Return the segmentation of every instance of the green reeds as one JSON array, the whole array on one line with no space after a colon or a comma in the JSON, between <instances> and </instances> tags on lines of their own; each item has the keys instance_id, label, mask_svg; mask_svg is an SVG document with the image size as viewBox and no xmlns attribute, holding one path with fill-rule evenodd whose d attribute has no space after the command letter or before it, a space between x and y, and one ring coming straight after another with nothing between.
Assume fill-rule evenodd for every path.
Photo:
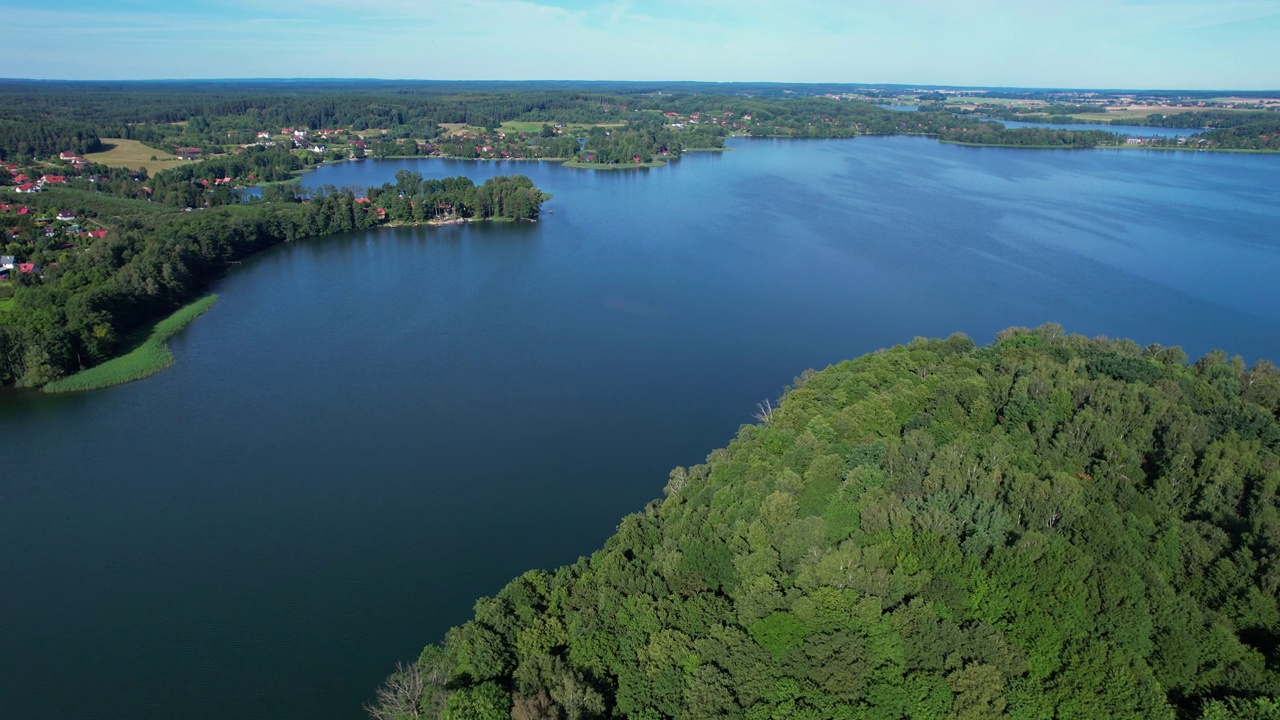
<instances>
[{"instance_id":1,"label":"green reeds","mask_svg":"<svg viewBox=\"0 0 1280 720\"><path fill-rule=\"evenodd\" d=\"M42 388L42 392L53 393L74 392L100 389L141 379L154 374L170 366L175 361L166 341L213 306L217 299L217 295L206 295L179 309L169 316L157 322L145 340L130 352L65 378L53 381Z\"/></svg>"}]
</instances>

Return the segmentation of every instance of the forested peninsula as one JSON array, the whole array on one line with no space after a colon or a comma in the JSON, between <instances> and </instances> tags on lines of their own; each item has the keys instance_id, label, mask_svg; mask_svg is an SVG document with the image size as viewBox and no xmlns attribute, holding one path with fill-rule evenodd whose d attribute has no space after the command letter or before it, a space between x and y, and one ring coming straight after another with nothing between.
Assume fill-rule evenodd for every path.
<instances>
[{"instance_id":1,"label":"forested peninsula","mask_svg":"<svg viewBox=\"0 0 1280 720\"><path fill-rule=\"evenodd\" d=\"M625 519L603 548L567 567L526 573L475 606L475 616L390 677L369 708L372 717L458 720L624 718L1135 718L1276 718L1280 711L1280 371L1265 361L1252 366L1216 351L1189 365L1182 350L1070 335L1053 325L1004 331L993 345L978 348L965 336L913 342L797 377L778 403L762 402L753 424L700 465L671 471L663 497Z\"/></svg>"}]
</instances>

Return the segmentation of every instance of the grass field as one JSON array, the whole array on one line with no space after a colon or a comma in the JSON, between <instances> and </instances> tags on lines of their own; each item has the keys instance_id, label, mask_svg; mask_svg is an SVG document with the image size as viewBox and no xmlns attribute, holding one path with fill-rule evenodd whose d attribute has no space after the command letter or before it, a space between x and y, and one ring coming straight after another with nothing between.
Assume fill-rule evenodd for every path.
<instances>
[{"instance_id":1,"label":"grass field","mask_svg":"<svg viewBox=\"0 0 1280 720\"><path fill-rule=\"evenodd\" d=\"M171 167L183 161L175 155L146 146L139 141L117 138L102 138L103 145L109 149L102 152L85 154L86 159L112 167L122 167L134 169L145 168L150 176L161 170ZM152 156L158 159L151 160Z\"/></svg>"},{"instance_id":2,"label":"grass field","mask_svg":"<svg viewBox=\"0 0 1280 720\"><path fill-rule=\"evenodd\" d=\"M172 365L174 358L167 345L167 340L214 305L217 295L207 295L181 308L168 317L156 323L141 343L127 354L114 358L102 364L48 384L42 388L42 392L53 393L77 392L104 388L129 382L150 376Z\"/></svg>"},{"instance_id":3,"label":"grass field","mask_svg":"<svg viewBox=\"0 0 1280 720\"><path fill-rule=\"evenodd\" d=\"M1010 99L1005 98L987 97L955 96L947 99L946 103L956 103L968 105L984 104L1011 107L1039 107L1047 105L1046 101L1040 100Z\"/></svg>"},{"instance_id":4,"label":"grass field","mask_svg":"<svg viewBox=\"0 0 1280 720\"><path fill-rule=\"evenodd\" d=\"M0 300L0 312L6 312L11 311L13 302L13 298L5 298Z\"/></svg>"}]
</instances>

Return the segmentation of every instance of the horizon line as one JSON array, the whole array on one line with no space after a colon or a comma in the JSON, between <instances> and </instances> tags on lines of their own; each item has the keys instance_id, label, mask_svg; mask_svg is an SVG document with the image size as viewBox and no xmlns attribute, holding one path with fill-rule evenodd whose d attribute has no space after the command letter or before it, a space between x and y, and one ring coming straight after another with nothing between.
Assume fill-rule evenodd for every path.
<instances>
[{"instance_id":1,"label":"horizon line","mask_svg":"<svg viewBox=\"0 0 1280 720\"><path fill-rule=\"evenodd\" d=\"M1280 89L1250 89L1223 87L1203 88L1150 88L1128 87L986 85L843 81L665 80L495 79L442 79L420 78L338 77L218 77L196 78L96 78L92 79L0 77L0 83L200 83L241 83L254 82L277 83L319 82L449 83L534 84L564 83L581 84L679 85L684 84L717 85L822 86L845 86L867 88L884 88L987 90L1057 91L1081 91L1119 93L1129 92L1144 93L1221 93L1280 94Z\"/></svg>"}]
</instances>

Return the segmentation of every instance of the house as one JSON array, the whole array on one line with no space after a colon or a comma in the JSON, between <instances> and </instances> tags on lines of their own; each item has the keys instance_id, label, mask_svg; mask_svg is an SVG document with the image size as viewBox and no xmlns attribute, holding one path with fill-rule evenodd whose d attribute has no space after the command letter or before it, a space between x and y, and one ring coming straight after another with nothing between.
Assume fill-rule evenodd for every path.
<instances>
[{"instance_id":1,"label":"house","mask_svg":"<svg viewBox=\"0 0 1280 720\"><path fill-rule=\"evenodd\" d=\"M21 184L30 182L30 178L25 174L18 174L13 178L15 183Z\"/></svg>"},{"instance_id":2,"label":"house","mask_svg":"<svg viewBox=\"0 0 1280 720\"><path fill-rule=\"evenodd\" d=\"M37 268L33 263L28 262L26 263L18 263L17 268L20 273L32 273L36 272Z\"/></svg>"},{"instance_id":3,"label":"house","mask_svg":"<svg viewBox=\"0 0 1280 720\"><path fill-rule=\"evenodd\" d=\"M39 181L42 184L65 184L67 181L67 177L60 175L44 174Z\"/></svg>"},{"instance_id":4,"label":"house","mask_svg":"<svg viewBox=\"0 0 1280 720\"><path fill-rule=\"evenodd\" d=\"M17 215L22 216L29 214L30 210L24 206L17 209Z\"/></svg>"},{"instance_id":5,"label":"house","mask_svg":"<svg viewBox=\"0 0 1280 720\"><path fill-rule=\"evenodd\" d=\"M214 185L229 185L233 182L231 177L224 177L222 178L218 178L214 180Z\"/></svg>"},{"instance_id":6,"label":"house","mask_svg":"<svg viewBox=\"0 0 1280 720\"><path fill-rule=\"evenodd\" d=\"M176 147L175 152L179 157L185 160L194 160L199 159L202 155L202 149L194 147Z\"/></svg>"},{"instance_id":7,"label":"house","mask_svg":"<svg viewBox=\"0 0 1280 720\"><path fill-rule=\"evenodd\" d=\"M261 131L256 134L257 139L266 139L270 138L270 133L267 131Z\"/></svg>"},{"instance_id":8,"label":"house","mask_svg":"<svg viewBox=\"0 0 1280 720\"><path fill-rule=\"evenodd\" d=\"M87 235L95 239L101 239L105 238L107 234L106 230L98 229L100 230L96 230L88 231Z\"/></svg>"},{"instance_id":9,"label":"house","mask_svg":"<svg viewBox=\"0 0 1280 720\"><path fill-rule=\"evenodd\" d=\"M15 191L19 193L24 193L28 194L42 191L42 187L29 183L25 183L18 186ZM25 214L20 212L19 214Z\"/></svg>"},{"instance_id":10,"label":"house","mask_svg":"<svg viewBox=\"0 0 1280 720\"><path fill-rule=\"evenodd\" d=\"M57 220L64 222L70 222L75 220L76 216L73 214L64 212L60 212L56 217Z\"/></svg>"},{"instance_id":11,"label":"house","mask_svg":"<svg viewBox=\"0 0 1280 720\"><path fill-rule=\"evenodd\" d=\"M15 256L11 255L0 256L0 269L7 270L14 268L16 263Z\"/></svg>"},{"instance_id":12,"label":"house","mask_svg":"<svg viewBox=\"0 0 1280 720\"><path fill-rule=\"evenodd\" d=\"M70 162L79 159L79 157L76 153L68 151L64 151L59 154L59 159L64 161L68 161Z\"/></svg>"}]
</instances>

